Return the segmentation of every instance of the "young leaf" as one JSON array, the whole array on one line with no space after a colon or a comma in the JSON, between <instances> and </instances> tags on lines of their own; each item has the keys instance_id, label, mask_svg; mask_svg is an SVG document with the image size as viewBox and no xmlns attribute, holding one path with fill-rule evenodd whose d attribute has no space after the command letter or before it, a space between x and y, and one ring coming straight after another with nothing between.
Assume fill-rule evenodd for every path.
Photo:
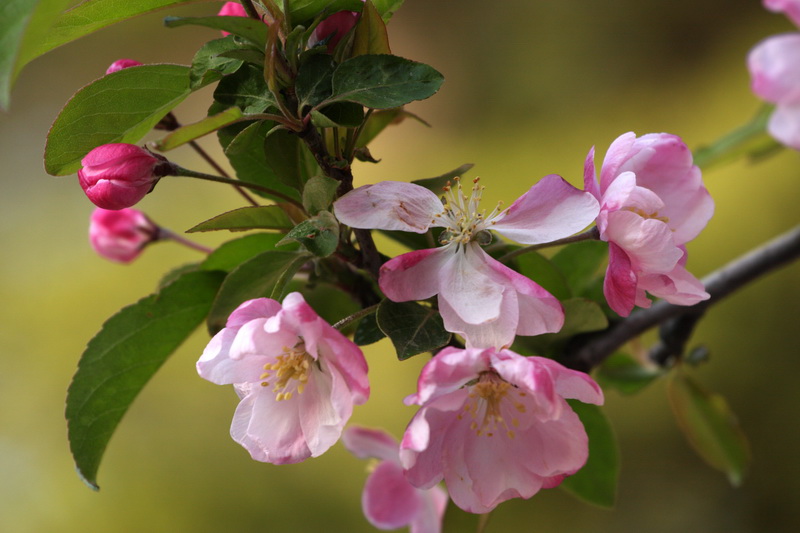
<instances>
[{"instance_id":1,"label":"young leaf","mask_svg":"<svg viewBox=\"0 0 800 533\"><path fill-rule=\"evenodd\" d=\"M227 32L241 37L260 49L264 50L267 40L268 26L262 22L251 18L242 17L220 16L213 16L209 17L167 17L163 20L166 27L173 28L186 25L194 25L207 27Z\"/></svg>"},{"instance_id":2,"label":"young leaf","mask_svg":"<svg viewBox=\"0 0 800 533\"><path fill-rule=\"evenodd\" d=\"M246 114L253 114L262 113L277 106L268 88L261 70L250 64L246 64L234 73L223 78L219 83L214 93L214 100L226 107L237 106Z\"/></svg>"},{"instance_id":3,"label":"young leaf","mask_svg":"<svg viewBox=\"0 0 800 533\"><path fill-rule=\"evenodd\" d=\"M392 55L362 55L347 60L340 64L334 72L332 82L333 92L327 103L338 101L350 101L375 109L388 109L402 106L412 101L425 99L433 95L439 88L445 79L435 68Z\"/></svg>"},{"instance_id":4,"label":"young leaf","mask_svg":"<svg viewBox=\"0 0 800 533\"><path fill-rule=\"evenodd\" d=\"M540 254L534 251L517 256L515 260L519 268L519 272L534 281L556 297L561 300L567 299L571 296L571 292L568 287L560 270L549 260Z\"/></svg>"},{"instance_id":5,"label":"young leaf","mask_svg":"<svg viewBox=\"0 0 800 533\"><path fill-rule=\"evenodd\" d=\"M378 327L376 314L372 313L359 320L358 324L354 333L353 340L354 343L360 346L369 345L379 341L386 336Z\"/></svg>"},{"instance_id":6,"label":"young leaf","mask_svg":"<svg viewBox=\"0 0 800 533\"><path fill-rule=\"evenodd\" d=\"M374 5L383 18L384 22L388 22L392 16L403 4L404 0L372 0Z\"/></svg>"},{"instance_id":7,"label":"young leaf","mask_svg":"<svg viewBox=\"0 0 800 533\"><path fill-rule=\"evenodd\" d=\"M336 102L318 110L312 110L311 114L313 124L320 128L331 127L353 128L357 127L363 122L364 116L363 106L350 102Z\"/></svg>"},{"instance_id":8,"label":"young leaf","mask_svg":"<svg viewBox=\"0 0 800 533\"><path fill-rule=\"evenodd\" d=\"M657 368L650 368L646 367L629 355L618 351L607 358L599 368L595 376L596 380L604 389L613 388L624 394L633 394L640 391L658 377L662 375L663 371Z\"/></svg>"},{"instance_id":9,"label":"young leaf","mask_svg":"<svg viewBox=\"0 0 800 533\"><path fill-rule=\"evenodd\" d=\"M125 412L141 390L169 356L202 321L209 309L223 277L222 272L188 272L160 291L122 310L107 321L99 332L88 344L68 391L66 410L70 448L80 476L91 487L97 490L96 475L103 454L112 435Z\"/></svg>"},{"instance_id":10,"label":"young leaf","mask_svg":"<svg viewBox=\"0 0 800 533\"><path fill-rule=\"evenodd\" d=\"M242 117L242 111L237 107L233 107L222 112L208 117L195 123L181 127L154 143L154 148L162 152L171 150L215 131L238 120Z\"/></svg>"},{"instance_id":11,"label":"young leaf","mask_svg":"<svg viewBox=\"0 0 800 533\"><path fill-rule=\"evenodd\" d=\"M242 65L243 61L239 58L233 58L223 54L230 52L244 51L231 35L227 37L210 41L204 44L196 53L193 59L190 74L190 85L194 90L219 80L225 75L234 74ZM263 52L260 57L263 63ZM254 50L245 50L250 52Z\"/></svg>"},{"instance_id":12,"label":"young leaf","mask_svg":"<svg viewBox=\"0 0 800 533\"><path fill-rule=\"evenodd\" d=\"M304 183L313 175L317 174L318 167L310 168L309 163L310 153L303 142L295 135L285 130L276 130L267 137L264 147L266 160L276 178L285 185L301 191Z\"/></svg>"},{"instance_id":13,"label":"young leaf","mask_svg":"<svg viewBox=\"0 0 800 533\"><path fill-rule=\"evenodd\" d=\"M298 242L310 252L319 257L326 257L332 254L336 249L338 245L339 231L339 224L335 217L328 211L320 211L317 215L302 222L297 225L287 233L283 240L278 243L278 246L293 241Z\"/></svg>"},{"instance_id":14,"label":"young leaf","mask_svg":"<svg viewBox=\"0 0 800 533\"><path fill-rule=\"evenodd\" d=\"M619 467L619 453L615 435L611 426L600 407L573 400L567 401L580 418L586 430L589 441L589 457L584 467L575 474L566 478L560 486L573 495L589 503L608 508L613 507L615 502Z\"/></svg>"},{"instance_id":15,"label":"young leaf","mask_svg":"<svg viewBox=\"0 0 800 533\"><path fill-rule=\"evenodd\" d=\"M80 169L80 160L91 150L101 145L111 143L136 143L158 123L160 119L190 94L188 74L188 67L178 65L154 64L127 68L105 76L84 87L73 96L57 117L48 135L45 151L45 169L50 175L60 176L70 174Z\"/></svg>"},{"instance_id":16,"label":"young leaf","mask_svg":"<svg viewBox=\"0 0 800 533\"><path fill-rule=\"evenodd\" d=\"M326 54L316 54L311 56L301 64L296 78L295 87L300 109L307 107L313 107L331 96L332 90L332 78L335 65L330 55Z\"/></svg>"},{"instance_id":17,"label":"young leaf","mask_svg":"<svg viewBox=\"0 0 800 533\"><path fill-rule=\"evenodd\" d=\"M573 296L586 296L585 291L598 276L598 271L608 255L608 244L604 242L588 240L567 245L554 255L551 261L560 271Z\"/></svg>"},{"instance_id":18,"label":"young leaf","mask_svg":"<svg viewBox=\"0 0 800 533\"><path fill-rule=\"evenodd\" d=\"M314 215L323 210L328 210L334 198L339 182L326 176L314 176L308 180L303 190L302 197L302 203L308 213Z\"/></svg>"},{"instance_id":19,"label":"young leaf","mask_svg":"<svg viewBox=\"0 0 800 533\"><path fill-rule=\"evenodd\" d=\"M388 126L393 123L402 121L405 113L402 108L391 109L376 111L372 113L361 130L357 139L356 147L363 147L367 145Z\"/></svg>"},{"instance_id":20,"label":"young leaf","mask_svg":"<svg viewBox=\"0 0 800 533\"><path fill-rule=\"evenodd\" d=\"M418 354L434 350L447 344L451 337L451 333L446 331L440 314L435 310L415 302L393 302L387 299L382 301L376 314L377 322L382 332L390 338L396 350L398 359L402 361Z\"/></svg>"},{"instance_id":21,"label":"young leaf","mask_svg":"<svg viewBox=\"0 0 800 533\"><path fill-rule=\"evenodd\" d=\"M211 253L200 265L201 270L218 270L229 272L239 265L261 253L270 250L274 250L276 243L284 236L280 234L261 232L247 235L224 243Z\"/></svg>"},{"instance_id":22,"label":"young leaf","mask_svg":"<svg viewBox=\"0 0 800 533\"><path fill-rule=\"evenodd\" d=\"M224 327L230 314L243 302L253 298L266 297L280 300L287 284L302 265L310 259L311 255L305 252L273 251L266 251L241 264L229 273L219 290L208 317L208 326L210 333L214 334Z\"/></svg>"},{"instance_id":23,"label":"young leaf","mask_svg":"<svg viewBox=\"0 0 800 533\"><path fill-rule=\"evenodd\" d=\"M243 207L224 213L190 228L187 233L222 230L235 231L241 231L255 229L287 229L292 228L293 224L284 211L278 206Z\"/></svg>"},{"instance_id":24,"label":"young leaf","mask_svg":"<svg viewBox=\"0 0 800 533\"><path fill-rule=\"evenodd\" d=\"M361 16L355 28L351 55L354 56L370 54L392 54L389 45L388 35L385 24L374 5L370 0L366 0L362 12Z\"/></svg>"},{"instance_id":25,"label":"young leaf","mask_svg":"<svg viewBox=\"0 0 800 533\"><path fill-rule=\"evenodd\" d=\"M428 189L437 194L441 194L443 188L452 180L456 177L463 177L475 164L468 163L444 174L436 177L413 180L412 183L419 185Z\"/></svg>"},{"instance_id":26,"label":"young leaf","mask_svg":"<svg viewBox=\"0 0 800 533\"><path fill-rule=\"evenodd\" d=\"M672 374L668 382L668 395L677 423L691 445L704 461L712 467L725 473L733 486L740 485L749 467L751 456L748 442L735 416L722 396L708 392L678 367Z\"/></svg>"}]
</instances>

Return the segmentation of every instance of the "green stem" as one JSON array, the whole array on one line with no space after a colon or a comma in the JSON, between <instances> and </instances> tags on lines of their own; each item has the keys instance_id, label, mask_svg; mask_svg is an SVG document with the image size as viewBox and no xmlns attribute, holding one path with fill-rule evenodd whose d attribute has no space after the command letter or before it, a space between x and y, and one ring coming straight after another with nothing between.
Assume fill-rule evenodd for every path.
<instances>
[{"instance_id":1,"label":"green stem","mask_svg":"<svg viewBox=\"0 0 800 533\"><path fill-rule=\"evenodd\" d=\"M515 250L504 255L497 260L504 264L511 259L523 254L543 248L548 247L568 244L585 240L599 240L599 231L596 226L594 226L585 232L551 242L532 245Z\"/></svg>"},{"instance_id":2,"label":"green stem","mask_svg":"<svg viewBox=\"0 0 800 533\"><path fill-rule=\"evenodd\" d=\"M188 143L212 168L224 177L230 179L230 175L214 160L210 156L196 141L193 140ZM234 185L235 190L253 206L259 206L258 202L253 199L239 184Z\"/></svg>"},{"instance_id":3,"label":"green stem","mask_svg":"<svg viewBox=\"0 0 800 533\"><path fill-rule=\"evenodd\" d=\"M334 324L333 323L333 327L340 330L342 329L351 323L370 314L372 314L376 312L380 304L380 303L369 306L349 316L342 319Z\"/></svg>"},{"instance_id":4,"label":"green stem","mask_svg":"<svg viewBox=\"0 0 800 533\"><path fill-rule=\"evenodd\" d=\"M699 147L694 154L694 163L704 170L716 165L728 162L732 162L742 157L756 158L767 154L783 147L767 133L766 129L769 118L773 112L774 106L765 104L757 113L750 122L720 138L709 146Z\"/></svg>"},{"instance_id":5,"label":"green stem","mask_svg":"<svg viewBox=\"0 0 800 533\"><path fill-rule=\"evenodd\" d=\"M157 238L157 240L171 240L190 248L206 254L212 253L213 249L209 248L187 239L182 236L164 228L159 228Z\"/></svg>"},{"instance_id":6,"label":"green stem","mask_svg":"<svg viewBox=\"0 0 800 533\"><path fill-rule=\"evenodd\" d=\"M248 17L261 21L262 20L251 0L241 0L241 3Z\"/></svg>"}]
</instances>

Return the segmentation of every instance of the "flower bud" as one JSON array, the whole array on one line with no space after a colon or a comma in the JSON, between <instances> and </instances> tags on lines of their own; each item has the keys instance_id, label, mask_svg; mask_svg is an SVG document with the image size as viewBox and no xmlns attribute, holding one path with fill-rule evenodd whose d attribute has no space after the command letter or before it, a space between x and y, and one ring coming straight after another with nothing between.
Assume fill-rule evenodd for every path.
<instances>
[{"instance_id":1,"label":"flower bud","mask_svg":"<svg viewBox=\"0 0 800 533\"><path fill-rule=\"evenodd\" d=\"M107 69L105 74L110 74L126 68L143 65L142 63L132 59L119 59L111 64Z\"/></svg>"},{"instance_id":2,"label":"flower bud","mask_svg":"<svg viewBox=\"0 0 800 533\"><path fill-rule=\"evenodd\" d=\"M246 17L248 16L243 6L238 2L226 2L223 6L218 13L218 16L229 16ZM225 31L221 31L223 37L227 36L231 33Z\"/></svg>"},{"instance_id":3,"label":"flower bud","mask_svg":"<svg viewBox=\"0 0 800 533\"><path fill-rule=\"evenodd\" d=\"M158 239L159 229L148 217L138 210L130 208L118 210L108 210L96 207L90 218L89 237L92 248L101 256L112 261L122 263L129 263L138 257L146 245Z\"/></svg>"},{"instance_id":4,"label":"flower bud","mask_svg":"<svg viewBox=\"0 0 800 533\"><path fill-rule=\"evenodd\" d=\"M132 144L114 143L99 146L88 153L81 161L83 168L78 171L79 182L87 196L95 205L104 209L117 210L133 206L152 190L160 177L168 174L171 164L164 158Z\"/></svg>"},{"instance_id":5,"label":"flower bud","mask_svg":"<svg viewBox=\"0 0 800 533\"><path fill-rule=\"evenodd\" d=\"M315 28L309 40L308 44L309 48L314 47L327 38L326 46L329 53L333 53L336 46L341 40L355 25L360 13L348 11L339 11L322 20Z\"/></svg>"}]
</instances>

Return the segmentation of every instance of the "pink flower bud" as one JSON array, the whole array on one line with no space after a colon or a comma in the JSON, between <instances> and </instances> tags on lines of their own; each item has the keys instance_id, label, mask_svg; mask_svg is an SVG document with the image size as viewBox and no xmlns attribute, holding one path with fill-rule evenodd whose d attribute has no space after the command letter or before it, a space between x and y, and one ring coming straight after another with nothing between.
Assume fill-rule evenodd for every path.
<instances>
[{"instance_id":1,"label":"pink flower bud","mask_svg":"<svg viewBox=\"0 0 800 533\"><path fill-rule=\"evenodd\" d=\"M133 206L151 191L158 179L167 174L169 164L166 159L133 144L116 143L102 145L89 152L81 161L83 168L78 171L79 182L87 196L95 205L104 209L117 210Z\"/></svg>"},{"instance_id":2,"label":"pink flower bud","mask_svg":"<svg viewBox=\"0 0 800 533\"><path fill-rule=\"evenodd\" d=\"M112 261L122 263L129 263L138 257L146 245L158 239L159 229L148 217L138 210L129 208L118 210L108 210L96 207L90 218L89 237L92 248L101 256Z\"/></svg>"},{"instance_id":3,"label":"pink flower bud","mask_svg":"<svg viewBox=\"0 0 800 533\"><path fill-rule=\"evenodd\" d=\"M238 2L226 2L222 7L218 13L218 16L232 16L247 17L247 14L243 6Z\"/></svg>"},{"instance_id":4,"label":"pink flower bud","mask_svg":"<svg viewBox=\"0 0 800 533\"><path fill-rule=\"evenodd\" d=\"M327 38L329 39L326 43L327 49L329 53L333 53L336 46L341 40L355 25L359 17L359 13L348 11L340 11L331 15L319 23L309 39L308 46L312 48Z\"/></svg>"},{"instance_id":5,"label":"pink flower bud","mask_svg":"<svg viewBox=\"0 0 800 533\"><path fill-rule=\"evenodd\" d=\"M132 59L119 59L111 64L107 69L105 74L110 74L126 68L143 65L142 63Z\"/></svg>"}]
</instances>

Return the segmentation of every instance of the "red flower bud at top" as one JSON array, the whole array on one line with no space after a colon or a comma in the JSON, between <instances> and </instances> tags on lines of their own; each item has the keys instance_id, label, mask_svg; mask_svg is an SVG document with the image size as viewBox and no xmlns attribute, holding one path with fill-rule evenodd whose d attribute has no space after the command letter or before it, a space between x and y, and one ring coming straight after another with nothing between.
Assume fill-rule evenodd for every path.
<instances>
[{"instance_id":1,"label":"red flower bud at top","mask_svg":"<svg viewBox=\"0 0 800 533\"><path fill-rule=\"evenodd\" d=\"M218 13L218 16L229 16L246 17L248 16L243 6L238 2L226 2L223 6ZM221 31L223 37L228 36L230 32Z\"/></svg>"},{"instance_id":2,"label":"red flower bud at top","mask_svg":"<svg viewBox=\"0 0 800 533\"><path fill-rule=\"evenodd\" d=\"M143 65L142 63L132 59L119 59L111 64L107 69L105 74L110 74L126 68Z\"/></svg>"},{"instance_id":3,"label":"red flower bud at top","mask_svg":"<svg viewBox=\"0 0 800 533\"><path fill-rule=\"evenodd\" d=\"M79 183L90 200L99 207L106 209L117 210L133 206L151 191L158 179L168 173L169 161L133 144L116 143L102 145L89 152L81 161L83 168L78 171Z\"/></svg>"},{"instance_id":4,"label":"red flower bud at top","mask_svg":"<svg viewBox=\"0 0 800 533\"><path fill-rule=\"evenodd\" d=\"M327 38L326 46L329 53L333 53L336 46L341 40L355 25L360 13L348 11L339 11L326 18L317 25L308 41L309 48L313 47Z\"/></svg>"},{"instance_id":5,"label":"red flower bud at top","mask_svg":"<svg viewBox=\"0 0 800 533\"><path fill-rule=\"evenodd\" d=\"M92 248L101 256L114 262L129 263L138 257L146 245L158 239L159 229L148 217L138 210L130 208L118 210L108 210L96 207L90 218L89 237Z\"/></svg>"}]
</instances>

